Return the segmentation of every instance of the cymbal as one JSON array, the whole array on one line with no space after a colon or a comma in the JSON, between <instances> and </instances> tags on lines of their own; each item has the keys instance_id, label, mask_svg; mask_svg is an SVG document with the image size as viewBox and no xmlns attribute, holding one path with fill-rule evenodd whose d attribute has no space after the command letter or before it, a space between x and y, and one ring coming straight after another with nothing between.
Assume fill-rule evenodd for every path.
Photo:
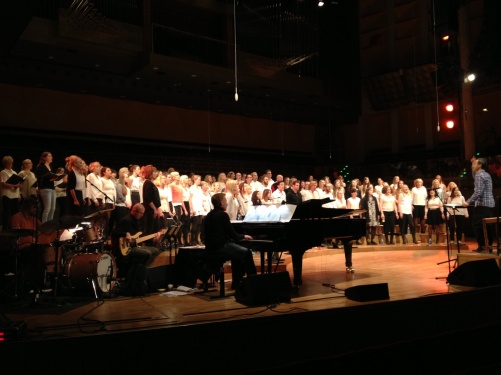
<instances>
[{"instance_id":1,"label":"cymbal","mask_svg":"<svg viewBox=\"0 0 501 375\"><path fill-rule=\"evenodd\" d=\"M86 219L88 219L93 218L110 211L113 211L113 209L105 209L107 210L103 210L97 211L91 214L84 217Z\"/></svg>"},{"instance_id":2,"label":"cymbal","mask_svg":"<svg viewBox=\"0 0 501 375\"><path fill-rule=\"evenodd\" d=\"M17 228L19 229L12 229L0 232L0 236L6 237L17 238L28 236L35 236L35 230L27 229L23 229Z\"/></svg>"},{"instance_id":3,"label":"cymbal","mask_svg":"<svg viewBox=\"0 0 501 375\"><path fill-rule=\"evenodd\" d=\"M52 233L56 231L62 230L74 227L83 221L83 218L79 216L72 216L68 215L60 218L45 222L39 228L40 232L45 233Z\"/></svg>"}]
</instances>

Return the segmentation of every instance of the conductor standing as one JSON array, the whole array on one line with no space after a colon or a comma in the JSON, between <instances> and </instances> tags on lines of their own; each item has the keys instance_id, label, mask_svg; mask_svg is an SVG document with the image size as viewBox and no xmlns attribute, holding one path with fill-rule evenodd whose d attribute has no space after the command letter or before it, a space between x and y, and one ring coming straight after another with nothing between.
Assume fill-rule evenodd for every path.
<instances>
[{"instance_id":1,"label":"conductor standing","mask_svg":"<svg viewBox=\"0 0 501 375\"><path fill-rule=\"evenodd\" d=\"M485 238L483 232L483 219L488 218L493 216L493 208L495 207L495 203L493 195L493 190L492 179L489 173L486 172L487 162L485 158L479 158L477 159L472 159L472 170L474 174L474 191L471 197L462 204L466 207L472 205L474 206L473 211L472 224L473 230L479 247L474 252L482 252L486 247L486 245L492 245L493 241L493 236L492 229L489 225L487 228L489 244L485 244Z\"/></svg>"}]
</instances>

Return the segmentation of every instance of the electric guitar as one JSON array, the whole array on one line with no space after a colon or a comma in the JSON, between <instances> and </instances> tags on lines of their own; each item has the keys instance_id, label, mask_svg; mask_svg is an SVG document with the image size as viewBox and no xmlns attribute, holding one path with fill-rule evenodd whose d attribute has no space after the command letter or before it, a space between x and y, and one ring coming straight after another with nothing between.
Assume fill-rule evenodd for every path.
<instances>
[{"instance_id":1,"label":"electric guitar","mask_svg":"<svg viewBox=\"0 0 501 375\"><path fill-rule=\"evenodd\" d=\"M131 240L129 243L125 237L123 237L119 238L119 247L121 252L123 256L127 256L130 251L132 247L134 247L143 242L153 238L157 236L158 233L162 235L166 233L166 229L164 229L159 232L144 236L143 237L139 237L142 233L143 232L139 232L132 236L131 235Z\"/></svg>"}]
</instances>

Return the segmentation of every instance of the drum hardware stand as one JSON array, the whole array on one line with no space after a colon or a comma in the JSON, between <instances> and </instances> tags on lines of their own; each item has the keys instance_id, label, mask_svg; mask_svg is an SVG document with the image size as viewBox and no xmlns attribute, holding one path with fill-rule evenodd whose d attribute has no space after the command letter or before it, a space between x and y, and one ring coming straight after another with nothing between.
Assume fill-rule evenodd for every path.
<instances>
[{"instance_id":1,"label":"drum hardware stand","mask_svg":"<svg viewBox=\"0 0 501 375\"><path fill-rule=\"evenodd\" d=\"M95 281L93 276L92 278L92 275L87 277L87 281L90 281L91 284L94 292L95 299L98 300L98 298L96 286Z\"/></svg>"},{"instance_id":2,"label":"drum hardware stand","mask_svg":"<svg viewBox=\"0 0 501 375\"><path fill-rule=\"evenodd\" d=\"M53 292L53 298L55 302L57 300L58 292L59 277L60 271L59 257L60 245L60 241L59 239L61 234L61 230L57 230L56 238L54 242L55 246L54 245L55 251L55 258L54 273L54 277L53 281L54 285Z\"/></svg>"},{"instance_id":3,"label":"drum hardware stand","mask_svg":"<svg viewBox=\"0 0 501 375\"><path fill-rule=\"evenodd\" d=\"M19 291L19 279L18 281L20 271L19 270L19 258L18 243L20 239L19 237L17 240L12 242L12 248L11 250L14 257L14 272L8 275L14 278L8 282L1 291L1 293L6 295L7 297L17 299ZM14 287L13 295L8 292L7 290L12 283Z\"/></svg>"},{"instance_id":4,"label":"drum hardware stand","mask_svg":"<svg viewBox=\"0 0 501 375\"><path fill-rule=\"evenodd\" d=\"M108 273L106 278L106 282L109 286L109 288L107 292L103 294L106 294L108 298L112 298L112 282L116 280L117 279L113 277L114 272L113 267L113 263L110 263L110 265L108 268ZM102 296L105 297L105 295Z\"/></svg>"}]
</instances>

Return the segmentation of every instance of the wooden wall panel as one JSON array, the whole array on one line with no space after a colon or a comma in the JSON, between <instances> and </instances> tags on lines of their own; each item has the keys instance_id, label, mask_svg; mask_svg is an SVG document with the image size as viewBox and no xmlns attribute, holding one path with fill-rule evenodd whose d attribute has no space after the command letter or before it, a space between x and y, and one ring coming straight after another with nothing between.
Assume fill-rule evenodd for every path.
<instances>
[{"instance_id":1,"label":"wooden wall panel","mask_svg":"<svg viewBox=\"0 0 501 375\"><path fill-rule=\"evenodd\" d=\"M89 95L65 93L46 89L27 88L8 85L0 85L2 96L2 107L0 111L0 126L21 127L54 132L58 131L95 134L107 136L135 137L195 144L227 146L274 150L285 150L312 153L314 149L315 125L289 123L231 115L211 113L209 117L207 112L121 100L111 99Z\"/></svg>"}]
</instances>

